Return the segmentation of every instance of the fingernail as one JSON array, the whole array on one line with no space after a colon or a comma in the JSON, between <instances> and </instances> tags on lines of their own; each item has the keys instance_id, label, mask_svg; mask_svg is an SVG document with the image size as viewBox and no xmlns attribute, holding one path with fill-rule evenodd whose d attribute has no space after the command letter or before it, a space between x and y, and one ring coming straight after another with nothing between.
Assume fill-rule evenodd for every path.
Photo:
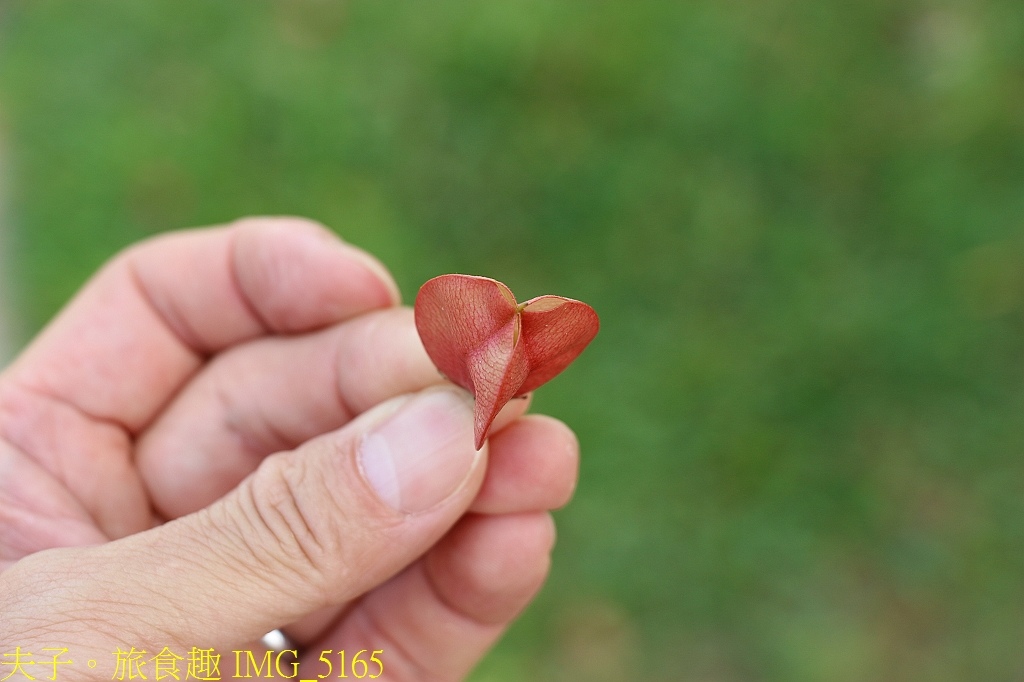
<instances>
[{"instance_id":1,"label":"fingernail","mask_svg":"<svg viewBox=\"0 0 1024 682\"><path fill-rule=\"evenodd\" d=\"M471 397L460 389L447 389L425 391L412 398L387 420L364 436L360 445L360 466L365 478L381 500L394 509L407 513L421 512L436 506L456 491L468 475L477 455L473 445L473 405Z\"/></svg>"},{"instance_id":2,"label":"fingernail","mask_svg":"<svg viewBox=\"0 0 1024 682\"><path fill-rule=\"evenodd\" d=\"M351 247L351 253L369 270L374 274L387 291L391 303L395 305L401 303L401 293L396 282L385 266L374 256L356 247Z\"/></svg>"}]
</instances>

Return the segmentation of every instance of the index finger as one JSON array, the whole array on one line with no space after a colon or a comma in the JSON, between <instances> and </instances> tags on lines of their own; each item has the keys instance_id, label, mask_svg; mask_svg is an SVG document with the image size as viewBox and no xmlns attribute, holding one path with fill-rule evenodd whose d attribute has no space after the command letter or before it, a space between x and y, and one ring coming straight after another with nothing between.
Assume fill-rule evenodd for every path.
<instances>
[{"instance_id":1,"label":"index finger","mask_svg":"<svg viewBox=\"0 0 1024 682\"><path fill-rule=\"evenodd\" d=\"M133 434L140 432L211 354L261 335L304 332L333 324L366 311L397 304L399 297L396 285L382 265L366 253L343 242L317 223L299 218L253 218L222 227L176 232L150 239L124 251L101 269L4 374L8 381L72 406L94 420L117 423Z\"/></svg>"}]
</instances>

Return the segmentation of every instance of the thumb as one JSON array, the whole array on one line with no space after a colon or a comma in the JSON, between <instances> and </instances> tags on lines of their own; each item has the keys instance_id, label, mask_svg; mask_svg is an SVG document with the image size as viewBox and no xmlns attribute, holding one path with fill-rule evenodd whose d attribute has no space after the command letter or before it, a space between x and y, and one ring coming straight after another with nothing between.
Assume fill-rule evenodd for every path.
<instances>
[{"instance_id":1,"label":"thumb","mask_svg":"<svg viewBox=\"0 0 1024 682\"><path fill-rule=\"evenodd\" d=\"M49 633L49 646L89 645L94 653L78 656L84 661L130 645L156 652L165 646L227 648L258 640L261 635L320 608L351 600L398 572L432 546L467 509L483 479L485 452L473 449L472 397L460 389L444 387L394 399L359 417L344 428L311 441L292 451L271 456L232 492L208 508L140 534L95 547L50 550L27 557L0 576L0 613L13 617L0 618L0 642L20 641L16 623Z\"/></svg>"}]
</instances>

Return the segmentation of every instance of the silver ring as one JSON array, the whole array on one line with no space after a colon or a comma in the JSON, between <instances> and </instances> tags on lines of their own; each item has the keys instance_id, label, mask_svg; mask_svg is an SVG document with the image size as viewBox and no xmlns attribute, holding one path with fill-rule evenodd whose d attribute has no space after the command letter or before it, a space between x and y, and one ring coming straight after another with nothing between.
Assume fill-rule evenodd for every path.
<instances>
[{"instance_id":1,"label":"silver ring","mask_svg":"<svg viewBox=\"0 0 1024 682\"><path fill-rule=\"evenodd\" d=\"M282 651L298 651L298 645L293 641L279 629L274 629L263 636L259 642L269 650L275 652Z\"/></svg>"}]
</instances>

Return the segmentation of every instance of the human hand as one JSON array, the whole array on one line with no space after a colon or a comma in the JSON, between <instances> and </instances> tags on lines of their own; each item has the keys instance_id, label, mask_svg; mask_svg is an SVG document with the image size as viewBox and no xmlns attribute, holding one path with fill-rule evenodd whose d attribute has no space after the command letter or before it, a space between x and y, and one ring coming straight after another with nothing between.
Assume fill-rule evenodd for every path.
<instances>
[{"instance_id":1,"label":"human hand","mask_svg":"<svg viewBox=\"0 0 1024 682\"><path fill-rule=\"evenodd\" d=\"M260 651L258 639L279 626L301 647L302 676L325 673L321 650L380 650L386 680L461 680L538 590L547 572L555 531L548 511L567 502L575 483L578 447L570 429L548 416L523 416L528 400L512 401L498 418L488 444L478 453L473 450L472 407L468 393L443 384L416 336L410 309L398 307L398 291L383 265L311 222L289 218L259 218L217 228L171 233L129 248L106 265L0 377L0 653L34 652L37 679L49 679L51 647L68 649L57 672L62 680L112 679L117 648L186 654L193 646L222 653L221 677L231 678L234 650Z\"/></svg>"}]
</instances>

